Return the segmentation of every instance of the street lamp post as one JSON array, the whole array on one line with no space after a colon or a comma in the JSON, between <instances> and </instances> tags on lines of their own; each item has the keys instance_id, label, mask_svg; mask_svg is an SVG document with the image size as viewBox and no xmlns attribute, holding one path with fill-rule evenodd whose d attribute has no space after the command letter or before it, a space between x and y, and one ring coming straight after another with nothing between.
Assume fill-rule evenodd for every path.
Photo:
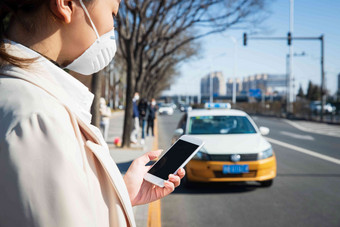
<instances>
[{"instance_id":1,"label":"street lamp post","mask_svg":"<svg viewBox=\"0 0 340 227\"><path fill-rule=\"evenodd\" d=\"M290 86L293 86L291 87L295 88L294 83L295 80L294 77L289 80L289 76L290 64L290 58L297 57L305 56L306 55L304 51L300 53L301 54L295 53L291 56L293 57L289 57L292 55L288 54L286 56L286 76L287 94L287 103L286 110L288 114L291 110L288 103L290 98L290 92L292 92L293 94L293 99L294 101L294 89L292 89L293 91L290 90Z\"/></svg>"},{"instance_id":2,"label":"street lamp post","mask_svg":"<svg viewBox=\"0 0 340 227\"><path fill-rule=\"evenodd\" d=\"M324 106L326 102L325 87L325 81L324 64L324 36L322 35L320 36L321 46L321 106L320 121L323 121L324 110Z\"/></svg>"},{"instance_id":3,"label":"street lamp post","mask_svg":"<svg viewBox=\"0 0 340 227\"><path fill-rule=\"evenodd\" d=\"M232 103L235 104L236 104L236 81L237 65L237 39L235 37L231 36L230 37L234 44L234 58L233 75L233 86L232 99Z\"/></svg>"},{"instance_id":4,"label":"street lamp post","mask_svg":"<svg viewBox=\"0 0 340 227\"><path fill-rule=\"evenodd\" d=\"M289 62L289 74L288 83L289 87L288 91L289 94L287 102L287 113L293 113L293 103L294 99L293 94L293 71L293 46L291 41L289 44L289 57L290 55ZM289 33L287 33L291 36L292 36L294 25L294 0L290 0L290 6Z\"/></svg>"},{"instance_id":5,"label":"street lamp post","mask_svg":"<svg viewBox=\"0 0 340 227\"><path fill-rule=\"evenodd\" d=\"M209 102L212 103L213 103L213 78L212 65L211 65L212 63L210 62L210 68L209 83L209 94L210 92L209 97Z\"/></svg>"},{"instance_id":6,"label":"street lamp post","mask_svg":"<svg viewBox=\"0 0 340 227\"><path fill-rule=\"evenodd\" d=\"M233 82L232 99L232 103L235 104L236 104L236 78L238 67L238 61L237 63L238 58L238 54L237 47L238 41L235 37L231 36L225 36L231 39L234 45L234 51L233 55L234 57L233 74Z\"/></svg>"}]
</instances>

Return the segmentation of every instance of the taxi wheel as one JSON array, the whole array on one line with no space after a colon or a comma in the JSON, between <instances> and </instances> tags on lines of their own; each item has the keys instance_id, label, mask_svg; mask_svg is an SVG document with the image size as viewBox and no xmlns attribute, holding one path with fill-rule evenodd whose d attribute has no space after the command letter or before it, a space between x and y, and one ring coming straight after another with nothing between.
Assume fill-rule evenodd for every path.
<instances>
[{"instance_id":1,"label":"taxi wheel","mask_svg":"<svg viewBox=\"0 0 340 227\"><path fill-rule=\"evenodd\" d=\"M262 188L263 187L268 187L272 186L273 182L273 179L269 180L259 182Z\"/></svg>"}]
</instances>

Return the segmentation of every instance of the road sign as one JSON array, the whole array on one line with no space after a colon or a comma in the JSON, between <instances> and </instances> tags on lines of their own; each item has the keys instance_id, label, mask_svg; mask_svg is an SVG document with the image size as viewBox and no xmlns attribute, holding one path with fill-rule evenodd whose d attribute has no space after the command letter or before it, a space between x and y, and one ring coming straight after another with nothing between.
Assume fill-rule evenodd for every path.
<instances>
[{"instance_id":1,"label":"road sign","mask_svg":"<svg viewBox=\"0 0 340 227\"><path fill-rule=\"evenodd\" d=\"M261 97L261 89L249 89L249 96L252 97Z\"/></svg>"}]
</instances>

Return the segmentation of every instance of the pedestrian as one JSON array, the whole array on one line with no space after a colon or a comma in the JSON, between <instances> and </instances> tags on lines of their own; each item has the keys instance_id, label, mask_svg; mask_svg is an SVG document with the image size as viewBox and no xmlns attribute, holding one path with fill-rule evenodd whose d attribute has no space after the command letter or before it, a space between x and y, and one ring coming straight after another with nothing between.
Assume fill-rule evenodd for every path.
<instances>
[{"instance_id":1,"label":"pedestrian","mask_svg":"<svg viewBox=\"0 0 340 227\"><path fill-rule=\"evenodd\" d=\"M135 92L134 96L132 102L133 100L133 117L132 115L133 123L133 127L130 138L131 142L135 144L138 142L138 136L140 127L139 126L139 113L137 101L138 101L140 97L138 92Z\"/></svg>"},{"instance_id":2,"label":"pedestrian","mask_svg":"<svg viewBox=\"0 0 340 227\"><path fill-rule=\"evenodd\" d=\"M146 164L160 155L160 151L148 152L133 162L123 178L120 173L98 128L92 125L89 111L93 97L86 87L63 69L66 68L85 75L91 75L107 66L112 59L116 49L113 26L113 15L117 14L120 0L48 0L0 0L0 181L0 227L18 227L41 226L84 227L135 226L132 206L149 203L168 195L178 186L185 170L180 170L177 175L171 175L163 188L158 187L142 179L149 168Z\"/></svg>"},{"instance_id":3,"label":"pedestrian","mask_svg":"<svg viewBox=\"0 0 340 227\"><path fill-rule=\"evenodd\" d=\"M145 129L147 118L147 114L148 104L146 99L142 98L138 105L139 117L139 122L142 129L142 135L141 144L144 145L145 141Z\"/></svg>"},{"instance_id":4,"label":"pedestrian","mask_svg":"<svg viewBox=\"0 0 340 227\"><path fill-rule=\"evenodd\" d=\"M148 109L147 126L147 137L149 134L149 129L151 129L152 136L154 136L154 121L156 117L157 108L155 99L153 98L151 101L150 106L149 104Z\"/></svg>"},{"instance_id":5,"label":"pedestrian","mask_svg":"<svg viewBox=\"0 0 340 227\"><path fill-rule=\"evenodd\" d=\"M108 138L109 124L110 124L111 110L107 105L105 100L102 96L100 99L100 116L101 114L100 121L100 128L102 132L103 136L105 140L106 142Z\"/></svg>"}]
</instances>

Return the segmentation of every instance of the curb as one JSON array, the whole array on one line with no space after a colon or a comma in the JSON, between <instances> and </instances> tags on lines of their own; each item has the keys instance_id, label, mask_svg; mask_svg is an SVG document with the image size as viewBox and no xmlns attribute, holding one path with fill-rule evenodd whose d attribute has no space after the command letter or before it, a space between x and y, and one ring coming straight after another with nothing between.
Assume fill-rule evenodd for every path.
<instances>
[{"instance_id":1,"label":"curb","mask_svg":"<svg viewBox=\"0 0 340 227\"><path fill-rule=\"evenodd\" d=\"M148 213L147 226L150 227L161 227L161 204L160 199L149 204ZM158 148L158 122L156 117L154 124L154 138L152 150L157 150Z\"/></svg>"}]
</instances>

